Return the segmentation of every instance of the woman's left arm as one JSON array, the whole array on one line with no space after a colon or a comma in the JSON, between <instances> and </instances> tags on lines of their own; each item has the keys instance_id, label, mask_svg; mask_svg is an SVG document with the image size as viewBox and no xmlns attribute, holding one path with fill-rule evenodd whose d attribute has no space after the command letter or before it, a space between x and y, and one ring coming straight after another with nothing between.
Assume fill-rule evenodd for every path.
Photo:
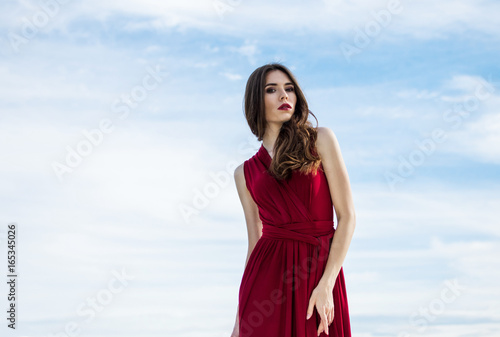
<instances>
[{"instance_id":1,"label":"woman's left arm","mask_svg":"<svg viewBox=\"0 0 500 337\"><path fill-rule=\"evenodd\" d=\"M311 317L315 306L321 318L321 321L317 331L318 335L323 331L329 333L329 325L333 322L334 316L333 289L337 278L347 253L352 238L356 223L355 218L355 213L347 171L343 160L338 142L335 135L331 129L324 127L318 127L318 135L316 143L316 149L322 161L323 168L327 179L333 204L337 215L338 223L332 242L325 269L321 278L318 284L312 293L309 301L306 320Z\"/></svg>"},{"instance_id":2,"label":"woman's left arm","mask_svg":"<svg viewBox=\"0 0 500 337\"><path fill-rule=\"evenodd\" d=\"M322 277L319 282L326 287L333 289L337 277L342 266L351 242L356 224L355 212L349 179L346 167L343 160L339 144L333 131L326 127L318 127L318 135L316 143L317 151L322 161L323 168L327 179L333 204L338 220L337 227L332 242L330 251L325 269Z\"/></svg>"}]
</instances>

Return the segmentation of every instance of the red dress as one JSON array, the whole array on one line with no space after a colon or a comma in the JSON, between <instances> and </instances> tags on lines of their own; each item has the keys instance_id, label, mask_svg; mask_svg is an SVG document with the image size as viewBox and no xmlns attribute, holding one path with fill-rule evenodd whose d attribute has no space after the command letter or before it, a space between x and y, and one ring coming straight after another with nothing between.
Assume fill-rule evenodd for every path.
<instances>
[{"instance_id":1,"label":"red dress","mask_svg":"<svg viewBox=\"0 0 500 337\"><path fill-rule=\"evenodd\" d=\"M244 162L244 173L247 187L259 210L259 216L263 224L262 235L255 245L244 270L239 291L239 325L240 337L315 337L321 320L315 307L311 318L307 321L306 316L310 296L323 274L327 261L334 232L333 205L327 180L321 164L317 174L303 174L295 170L289 181L278 181L267 172L272 159L263 144L256 154ZM333 337L344 337L351 336L347 297L342 267L333 289L334 311L334 319L329 328L329 336ZM320 336L328 336L324 331Z\"/></svg>"}]
</instances>

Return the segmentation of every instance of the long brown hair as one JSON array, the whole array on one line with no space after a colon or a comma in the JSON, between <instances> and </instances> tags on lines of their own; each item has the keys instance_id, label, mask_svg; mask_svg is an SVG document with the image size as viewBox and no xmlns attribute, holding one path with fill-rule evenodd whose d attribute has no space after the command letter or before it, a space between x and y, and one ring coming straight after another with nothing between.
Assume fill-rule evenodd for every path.
<instances>
[{"instance_id":1,"label":"long brown hair","mask_svg":"<svg viewBox=\"0 0 500 337\"><path fill-rule=\"evenodd\" d=\"M295 77L287 67L279 63L269 63L254 70L247 81L244 100L244 113L252 133L257 137L259 141L263 140L266 129L264 90L267 72L274 70L279 70L285 73L290 79L293 84L297 100L294 113L289 121L283 123L273 149L274 154L269 169L269 173L279 179L290 179L293 170L298 170L302 173L307 174L312 172L316 174L321 162L316 150L317 129L318 121L314 114L309 110L307 102L303 93ZM316 127L307 119L310 113L316 120Z\"/></svg>"}]
</instances>

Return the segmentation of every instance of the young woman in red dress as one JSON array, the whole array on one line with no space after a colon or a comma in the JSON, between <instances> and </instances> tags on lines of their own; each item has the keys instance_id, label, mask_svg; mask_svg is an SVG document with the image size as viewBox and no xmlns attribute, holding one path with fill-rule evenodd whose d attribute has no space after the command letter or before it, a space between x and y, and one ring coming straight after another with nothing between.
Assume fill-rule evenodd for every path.
<instances>
[{"instance_id":1,"label":"young woman in red dress","mask_svg":"<svg viewBox=\"0 0 500 337\"><path fill-rule=\"evenodd\" d=\"M313 127L308 120L309 115L315 116L309 109L304 95L291 71L280 63L271 63L256 69L248 79L245 94L245 115L251 131L262 143L258 152L235 169L234 175L238 193L244 212L248 236L248 252L239 292L238 308L232 337L276 337L351 336L347 296L342 265L346 256L355 228L355 213L348 175L335 134L328 127ZM334 221L334 209L337 220L336 227Z\"/></svg>"}]
</instances>

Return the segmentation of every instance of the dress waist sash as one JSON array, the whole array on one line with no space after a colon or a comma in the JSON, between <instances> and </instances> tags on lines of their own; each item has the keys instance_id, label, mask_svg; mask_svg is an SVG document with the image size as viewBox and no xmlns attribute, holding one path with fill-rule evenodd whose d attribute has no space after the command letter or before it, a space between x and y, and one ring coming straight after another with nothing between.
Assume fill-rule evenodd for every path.
<instances>
[{"instance_id":1,"label":"dress waist sash","mask_svg":"<svg viewBox=\"0 0 500 337\"><path fill-rule=\"evenodd\" d=\"M332 238L335 232L333 220L320 220L316 221L312 221L289 223L278 226L263 223L262 234L263 238L298 240L315 245L322 245L322 240L320 239Z\"/></svg>"}]
</instances>

